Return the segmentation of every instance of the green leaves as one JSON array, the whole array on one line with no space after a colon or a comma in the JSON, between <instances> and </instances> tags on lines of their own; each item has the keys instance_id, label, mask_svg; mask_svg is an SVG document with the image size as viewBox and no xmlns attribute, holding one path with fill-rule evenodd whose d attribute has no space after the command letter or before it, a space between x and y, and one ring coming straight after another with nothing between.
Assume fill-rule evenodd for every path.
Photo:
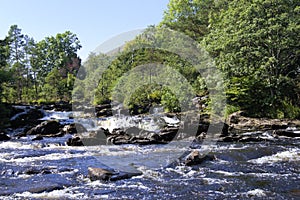
<instances>
[{"instance_id":1,"label":"green leaves","mask_svg":"<svg viewBox=\"0 0 300 200\"><path fill-rule=\"evenodd\" d=\"M81 64L81 59L77 56L77 52L81 47L80 43L76 35L69 31L48 37L39 42L35 42L34 39L22 34L21 29L16 25L12 25L9 30L7 38L0 42L0 69L1 83L4 89L2 93L4 100L10 102L30 102L34 100L36 101L40 98L46 99L47 93L51 93L49 100L53 101L61 99L69 101L71 98L71 90L73 89L74 77ZM9 75L9 80L3 77Z\"/></svg>"},{"instance_id":2,"label":"green leaves","mask_svg":"<svg viewBox=\"0 0 300 200\"><path fill-rule=\"evenodd\" d=\"M299 33L299 27L300 21L296 11L300 1L287 1L256 0L254 1L231 1L227 9L222 11L219 16L215 15L211 20L210 33L204 38L203 42L211 53L215 58L218 65L227 75L228 79L228 99L231 104L238 106L247 111L253 115L265 115L271 117L277 117L276 112L284 107L283 104L285 100L294 102L296 87L293 80L298 75L299 67L299 63L294 62L299 59L299 34L295 34L295 31Z\"/></svg>"}]
</instances>

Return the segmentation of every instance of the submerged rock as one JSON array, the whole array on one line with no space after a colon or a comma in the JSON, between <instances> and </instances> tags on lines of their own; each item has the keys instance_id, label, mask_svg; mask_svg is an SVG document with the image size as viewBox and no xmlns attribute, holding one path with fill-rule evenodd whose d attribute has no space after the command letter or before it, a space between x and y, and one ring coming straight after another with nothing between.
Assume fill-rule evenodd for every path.
<instances>
[{"instance_id":1,"label":"submerged rock","mask_svg":"<svg viewBox=\"0 0 300 200\"><path fill-rule=\"evenodd\" d=\"M142 172L116 172L116 171L99 168L89 167L88 170L88 176L92 182L93 181L99 180L106 181L115 181L124 179L128 179L134 176L138 176L142 175Z\"/></svg>"}]
</instances>

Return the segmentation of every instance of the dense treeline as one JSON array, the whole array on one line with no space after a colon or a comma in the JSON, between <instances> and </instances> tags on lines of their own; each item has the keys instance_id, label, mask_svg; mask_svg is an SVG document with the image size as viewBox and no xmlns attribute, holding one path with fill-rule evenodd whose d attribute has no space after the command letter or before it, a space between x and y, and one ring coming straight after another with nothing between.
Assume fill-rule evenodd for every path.
<instances>
[{"instance_id":1,"label":"dense treeline","mask_svg":"<svg viewBox=\"0 0 300 200\"><path fill-rule=\"evenodd\" d=\"M227 114L238 110L244 110L249 116L279 118L300 118L300 84L299 80L300 48L300 2L295 0L170 0L168 7L164 14L162 22L157 27L151 26L134 40L126 44L123 51L112 57L102 54L91 53L81 69L81 77L77 80L79 84L73 89L75 75L81 63L76 51L82 48L76 35L68 31L62 34L58 34L54 37L48 37L38 43L22 33L18 26L12 26L6 38L0 41L0 64L1 100L7 102L43 102L64 100L70 101L73 94L73 101L84 101L90 104L100 104L116 100L124 103L132 112L136 113L148 111L148 107L158 104L163 105L167 111L181 111L180 102L186 102L184 92L189 90L186 85L173 84L170 88L157 83L159 79L167 79L170 83L184 77L193 89L195 96L203 96L210 93L205 80L193 65L176 54L165 51L156 47L165 42L160 28L168 28L185 34L197 42L209 53L224 76L225 92L227 100ZM134 75L126 77L126 72L150 63L156 63L156 67L147 66L135 73L139 76L146 77L145 84L137 88L132 87L139 81ZM165 69L164 77L155 71L159 65L170 67ZM176 46L184 45L184 41L179 40L170 42ZM184 95L178 96L175 92L180 91ZM173 74L173 80L167 74ZM207 105L211 105L208 97ZM148 74L147 77L140 74Z\"/></svg>"},{"instance_id":2,"label":"dense treeline","mask_svg":"<svg viewBox=\"0 0 300 200\"><path fill-rule=\"evenodd\" d=\"M218 0L170 0L169 4L162 21L157 28L166 27L183 33L194 39L206 49L214 59L219 70L224 74L227 102L227 114L242 109L249 115L258 117L287 118L300 118L299 104L300 90L299 84L300 26L300 2L295 0ZM111 93L123 74L136 66L144 64L143 62L155 62L170 66L176 69L187 78L196 91L196 95L200 96L208 93L205 83L201 77L190 64L169 53L146 49L135 51L126 51L126 46L124 52L114 61L107 71L103 74L96 92L94 103L102 103L112 98ZM174 104L174 95L153 83L152 87L146 85L139 89L134 96L138 97L127 101L130 108L142 103L146 104L161 103L171 111L178 111L178 102ZM155 27L149 27L146 32L127 45L128 50L133 43L144 43L152 46L146 38L152 37L156 43L161 35L151 32ZM87 68L102 59L103 55L97 55L91 54L86 63ZM149 91L149 95L143 95L145 91ZM182 41L172 41L178 44Z\"/></svg>"},{"instance_id":3,"label":"dense treeline","mask_svg":"<svg viewBox=\"0 0 300 200\"><path fill-rule=\"evenodd\" d=\"M5 39L0 41L0 52L1 58L0 69L1 85L0 89L1 101L9 103L40 103L62 101L60 100L70 101L75 77L78 70L81 64L81 59L77 56L77 52L81 47L80 43L76 35L68 31L64 33L60 33L55 36L47 37L41 41L37 42L32 38L22 33L21 29L16 25L12 25L9 30Z\"/></svg>"}]
</instances>

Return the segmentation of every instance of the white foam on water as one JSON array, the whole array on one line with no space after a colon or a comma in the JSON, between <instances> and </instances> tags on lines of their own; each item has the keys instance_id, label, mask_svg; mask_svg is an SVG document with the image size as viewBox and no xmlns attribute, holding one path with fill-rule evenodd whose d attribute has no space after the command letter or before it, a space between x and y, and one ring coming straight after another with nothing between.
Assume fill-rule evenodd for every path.
<instances>
[{"instance_id":1,"label":"white foam on water","mask_svg":"<svg viewBox=\"0 0 300 200\"><path fill-rule=\"evenodd\" d=\"M271 173L249 173L249 175L256 177L269 177L273 178L278 177L287 177L291 175L292 174L285 174L279 173L281 174Z\"/></svg>"},{"instance_id":2,"label":"white foam on water","mask_svg":"<svg viewBox=\"0 0 300 200\"><path fill-rule=\"evenodd\" d=\"M274 163L279 162L293 162L300 161L300 149L290 149L290 150L277 153L273 155L269 156L265 156L260 158L254 159L247 161L256 164Z\"/></svg>"},{"instance_id":3,"label":"white foam on water","mask_svg":"<svg viewBox=\"0 0 300 200\"><path fill-rule=\"evenodd\" d=\"M139 182L135 182L134 184L130 184L126 183L122 185L115 187L118 188L132 188L144 190L151 190L150 188L143 185L143 183Z\"/></svg>"},{"instance_id":4,"label":"white foam on water","mask_svg":"<svg viewBox=\"0 0 300 200\"><path fill-rule=\"evenodd\" d=\"M249 191L245 194L249 197L255 197L253 196L258 197L265 197L266 195L265 191L261 189L255 189L250 191Z\"/></svg>"},{"instance_id":5,"label":"white foam on water","mask_svg":"<svg viewBox=\"0 0 300 200\"><path fill-rule=\"evenodd\" d=\"M41 144L37 144L33 143L32 144L28 144L21 142L9 141L4 142L0 143L0 150L1 148L4 149L38 149L42 147L42 145Z\"/></svg>"},{"instance_id":6,"label":"white foam on water","mask_svg":"<svg viewBox=\"0 0 300 200\"><path fill-rule=\"evenodd\" d=\"M209 145L202 145L203 148L210 149L210 150L219 152L220 151L235 150L241 150L249 148L249 146L247 145L242 145L242 146L238 144L223 145L211 144ZM197 149L200 151L201 151L201 149Z\"/></svg>"},{"instance_id":7,"label":"white foam on water","mask_svg":"<svg viewBox=\"0 0 300 200\"><path fill-rule=\"evenodd\" d=\"M46 116L40 119L41 120L66 120L70 118L73 114L73 112L71 111L48 111L50 112L46 112Z\"/></svg>"},{"instance_id":8,"label":"white foam on water","mask_svg":"<svg viewBox=\"0 0 300 200\"><path fill-rule=\"evenodd\" d=\"M88 187L97 188L106 187L104 188L118 189L131 188L144 190L148 190L152 189L146 186L141 182L135 182L134 184L126 183L124 181L124 183L120 185L116 185L115 183L111 182L105 182L98 180L94 181L90 181L86 184ZM136 180L136 177L132 177L135 178Z\"/></svg>"},{"instance_id":9,"label":"white foam on water","mask_svg":"<svg viewBox=\"0 0 300 200\"><path fill-rule=\"evenodd\" d=\"M30 157L18 158L12 158L8 160L6 159L0 158L0 161L8 163L24 163L45 160L57 160L80 157L90 156L91 154L88 152L73 154L66 154L65 152L61 152L59 153L53 153L41 156Z\"/></svg>"},{"instance_id":10,"label":"white foam on water","mask_svg":"<svg viewBox=\"0 0 300 200\"><path fill-rule=\"evenodd\" d=\"M115 184L113 183L107 183L99 180L93 181L91 181L88 179L85 180L89 182L85 184L87 185L87 186L95 188L104 187L109 187L107 186L111 187L115 187Z\"/></svg>"},{"instance_id":11,"label":"white foam on water","mask_svg":"<svg viewBox=\"0 0 300 200\"><path fill-rule=\"evenodd\" d=\"M176 116L172 118L164 116L164 117L161 118L168 124L179 124L180 122L180 121Z\"/></svg>"},{"instance_id":12,"label":"white foam on water","mask_svg":"<svg viewBox=\"0 0 300 200\"><path fill-rule=\"evenodd\" d=\"M245 174L242 172L231 172L220 170L208 170L211 172L224 175L225 176L231 176L229 177L236 176L240 176Z\"/></svg>"},{"instance_id":13,"label":"white foam on water","mask_svg":"<svg viewBox=\"0 0 300 200\"><path fill-rule=\"evenodd\" d=\"M17 197L21 197L25 199L29 199L33 198L40 199L66 199L64 198L71 199L88 199L88 196L87 196L83 193L76 191L76 188L65 188L67 189L59 190L54 190L50 192L34 193L27 192L19 193L18 193L13 196Z\"/></svg>"},{"instance_id":14,"label":"white foam on water","mask_svg":"<svg viewBox=\"0 0 300 200\"><path fill-rule=\"evenodd\" d=\"M146 168L145 166L141 166L143 167L138 167L137 169L142 172L144 173L140 176L136 176L132 178L136 179L141 178L145 178L154 180L158 181L162 181L163 179L162 180L163 175L158 171Z\"/></svg>"},{"instance_id":15,"label":"white foam on water","mask_svg":"<svg viewBox=\"0 0 300 200\"><path fill-rule=\"evenodd\" d=\"M194 170L192 170L192 167L188 166L177 166L174 168L166 168L166 171L170 172L174 172L182 176L186 177L190 177L197 173L200 173Z\"/></svg>"},{"instance_id":16,"label":"white foam on water","mask_svg":"<svg viewBox=\"0 0 300 200\"><path fill-rule=\"evenodd\" d=\"M219 184L225 184L234 183L232 181L228 181L225 179L221 179L207 178L203 178L203 182L204 180L208 185Z\"/></svg>"},{"instance_id":17,"label":"white foam on water","mask_svg":"<svg viewBox=\"0 0 300 200\"><path fill-rule=\"evenodd\" d=\"M12 159L10 158L14 156L14 154L12 153L0 153L0 160L3 159Z\"/></svg>"}]
</instances>

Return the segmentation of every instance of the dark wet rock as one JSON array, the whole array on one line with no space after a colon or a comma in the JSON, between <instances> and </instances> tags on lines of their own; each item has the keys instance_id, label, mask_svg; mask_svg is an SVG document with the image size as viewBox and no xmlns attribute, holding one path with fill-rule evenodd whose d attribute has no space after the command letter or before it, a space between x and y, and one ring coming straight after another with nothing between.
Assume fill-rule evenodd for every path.
<instances>
[{"instance_id":1,"label":"dark wet rock","mask_svg":"<svg viewBox=\"0 0 300 200\"><path fill-rule=\"evenodd\" d=\"M255 137L247 136L245 137L240 137L238 140L238 142L259 142L267 140L260 137Z\"/></svg>"},{"instance_id":2,"label":"dark wet rock","mask_svg":"<svg viewBox=\"0 0 300 200\"><path fill-rule=\"evenodd\" d=\"M82 140L82 141L85 146L89 146L106 145L107 143L107 138L106 134L109 133L108 130L102 128L102 129L95 131L89 132L89 134L87 137L86 135L80 139Z\"/></svg>"},{"instance_id":3,"label":"dark wet rock","mask_svg":"<svg viewBox=\"0 0 300 200\"><path fill-rule=\"evenodd\" d=\"M56 121L46 121L29 130L26 134L29 135L50 135L59 136L56 134L62 135L58 133L60 132L60 124Z\"/></svg>"},{"instance_id":4,"label":"dark wet rock","mask_svg":"<svg viewBox=\"0 0 300 200\"><path fill-rule=\"evenodd\" d=\"M104 104L102 105L97 105L95 108L96 112L97 112L104 109L110 109L111 108L111 104Z\"/></svg>"},{"instance_id":5,"label":"dark wet rock","mask_svg":"<svg viewBox=\"0 0 300 200\"><path fill-rule=\"evenodd\" d=\"M191 166L203 164L208 161L212 161L217 159L215 155L207 154L209 155L201 155L199 151L197 150L193 150L195 151L188 151L186 152L181 156L177 159L165 167L168 168L174 168L178 166L184 166L182 165Z\"/></svg>"},{"instance_id":6,"label":"dark wet rock","mask_svg":"<svg viewBox=\"0 0 300 200\"><path fill-rule=\"evenodd\" d=\"M196 141L198 142L203 141L206 137L207 133L206 132L202 132L202 133L196 136Z\"/></svg>"},{"instance_id":7,"label":"dark wet rock","mask_svg":"<svg viewBox=\"0 0 300 200\"><path fill-rule=\"evenodd\" d=\"M200 122L198 126L197 135L198 135L204 132L207 132L209 127L209 123L205 122Z\"/></svg>"},{"instance_id":8,"label":"dark wet rock","mask_svg":"<svg viewBox=\"0 0 300 200\"><path fill-rule=\"evenodd\" d=\"M82 133L87 132L87 130L82 124L76 123L71 123L73 124L66 125L63 127L62 132L65 134L69 134Z\"/></svg>"},{"instance_id":9,"label":"dark wet rock","mask_svg":"<svg viewBox=\"0 0 300 200\"><path fill-rule=\"evenodd\" d=\"M51 171L54 169L48 168L43 168L41 169L32 167L24 171L24 174L30 175L43 174L50 174L54 171Z\"/></svg>"},{"instance_id":10,"label":"dark wet rock","mask_svg":"<svg viewBox=\"0 0 300 200\"><path fill-rule=\"evenodd\" d=\"M194 151L189 154L184 162L185 165L189 166L202 164L203 162L216 160L216 157L213 155L209 155L201 156L199 152L200 151Z\"/></svg>"},{"instance_id":11,"label":"dark wet rock","mask_svg":"<svg viewBox=\"0 0 300 200\"><path fill-rule=\"evenodd\" d=\"M111 104L105 104L101 105L97 105L95 108L96 116L99 117L106 117L114 115L112 113L112 111Z\"/></svg>"},{"instance_id":12,"label":"dark wet rock","mask_svg":"<svg viewBox=\"0 0 300 200\"><path fill-rule=\"evenodd\" d=\"M279 119L274 119L256 118L246 117L243 112L239 111L230 115L228 118L227 123L229 126L228 130L230 134L238 134L246 132L261 131L284 129L288 128L289 126L293 126L295 127L300 126L300 122L299 120Z\"/></svg>"},{"instance_id":13,"label":"dark wet rock","mask_svg":"<svg viewBox=\"0 0 300 200\"><path fill-rule=\"evenodd\" d=\"M7 141L11 139L8 135L2 132L0 134L0 141Z\"/></svg>"},{"instance_id":14,"label":"dark wet rock","mask_svg":"<svg viewBox=\"0 0 300 200\"><path fill-rule=\"evenodd\" d=\"M161 130L161 132L159 134L160 140L165 141L163 142L168 142L172 141L178 132L178 128L174 127L174 128L167 127L167 128Z\"/></svg>"},{"instance_id":15,"label":"dark wet rock","mask_svg":"<svg viewBox=\"0 0 300 200\"><path fill-rule=\"evenodd\" d=\"M140 172L116 172L116 171L99 168L89 167L88 170L88 176L92 182L93 181L99 180L106 181L115 181L124 179L128 179L134 176L139 176L143 174Z\"/></svg>"},{"instance_id":16,"label":"dark wet rock","mask_svg":"<svg viewBox=\"0 0 300 200\"><path fill-rule=\"evenodd\" d=\"M275 141L273 140L277 137L275 135L269 132L256 131L258 132L253 132L237 134L232 134L224 137L220 137L219 140L219 141L224 142L254 142L271 141Z\"/></svg>"},{"instance_id":17,"label":"dark wet rock","mask_svg":"<svg viewBox=\"0 0 300 200\"><path fill-rule=\"evenodd\" d=\"M137 144L141 145L158 144L165 144L170 141L176 136L178 129L179 128L171 128L169 127L164 129L159 133L148 131L134 127L132 127L125 130L121 129L115 129L110 133L106 133L107 139L108 142L114 144L118 145L123 144Z\"/></svg>"},{"instance_id":18,"label":"dark wet rock","mask_svg":"<svg viewBox=\"0 0 300 200\"><path fill-rule=\"evenodd\" d=\"M274 130L272 133L274 137L279 136L292 137L292 138L296 137L300 137L300 133L299 132L295 132L291 130Z\"/></svg>"},{"instance_id":19,"label":"dark wet rock","mask_svg":"<svg viewBox=\"0 0 300 200\"><path fill-rule=\"evenodd\" d=\"M84 144L80 138L81 137L76 137L72 138L69 138L66 143L68 146L84 146Z\"/></svg>"},{"instance_id":20,"label":"dark wet rock","mask_svg":"<svg viewBox=\"0 0 300 200\"><path fill-rule=\"evenodd\" d=\"M68 103L70 102L61 101L60 102L54 103L44 104L42 107L43 110L47 110L62 111L72 111L72 104Z\"/></svg>"},{"instance_id":21,"label":"dark wet rock","mask_svg":"<svg viewBox=\"0 0 300 200\"><path fill-rule=\"evenodd\" d=\"M57 111L71 111L72 109L72 104L68 103L70 102L60 101L62 102L59 102L55 104L54 105L54 110Z\"/></svg>"},{"instance_id":22,"label":"dark wet rock","mask_svg":"<svg viewBox=\"0 0 300 200\"><path fill-rule=\"evenodd\" d=\"M43 140L43 136L39 135L37 136L36 137L32 139L32 141L36 141Z\"/></svg>"},{"instance_id":23,"label":"dark wet rock","mask_svg":"<svg viewBox=\"0 0 300 200\"><path fill-rule=\"evenodd\" d=\"M238 141L238 138L231 136L228 136L221 138L220 141L225 142L234 142Z\"/></svg>"},{"instance_id":24,"label":"dark wet rock","mask_svg":"<svg viewBox=\"0 0 300 200\"><path fill-rule=\"evenodd\" d=\"M112 110L110 109L103 109L103 110L96 112L96 116L99 117L108 117L113 115L112 112Z\"/></svg>"},{"instance_id":25,"label":"dark wet rock","mask_svg":"<svg viewBox=\"0 0 300 200\"><path fill-rule=\"evenodd\" d=\"M40 118L44 117L44 113L39 109L35 108L31 108L27 111L24 111L20 113L15 117L14 116L10 123L11 125L11 127L16 128L22 127L27 125L34 126L40 123Z\"/></svg>"},{"instance_id":26,"label":"dark wet rock","mask_svg":"<svg viewBox=\"0 0 300 200\"><path fill-rule=\"evenodd\" d=\"M6 105L4 106L9 107L10 113L10 117L12 117L19 113L21 113L25 111L25 110L19 107L16 107L12 105Z\"/></svg>"}]
</instances>

